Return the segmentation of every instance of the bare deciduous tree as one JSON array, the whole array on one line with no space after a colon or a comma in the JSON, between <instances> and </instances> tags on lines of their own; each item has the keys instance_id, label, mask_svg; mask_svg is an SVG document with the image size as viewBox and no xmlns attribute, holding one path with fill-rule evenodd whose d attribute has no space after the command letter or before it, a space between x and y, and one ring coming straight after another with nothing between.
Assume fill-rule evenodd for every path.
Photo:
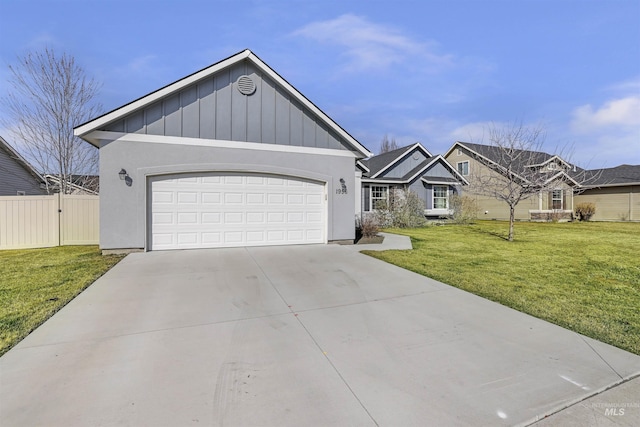
<instances>
[{"instance_id":1,"label":"bare deciduous tree","mask_svg":"<svg viewBox=\"0 0 640 427\"><path fill-rule=\"evenodd\" d=\"M379 154L381 154L392 151L398 148L400 148L395 139L396 138L392 138L390 141L387 134L386 136L386 133L380 144Z\"/></svg>"},{"instance_id":2,"label":"bare deciduous tree","mask_svg":"<svg viewBox=\"0 0 640 427\"><path fill-rule=\"evenodd\" d=\"M64 193L69 192L68 183L74 175L96 174L98 154L96 148L74 136L73 131L74 127L96 116L101 108L95 101L99 86L94 79L87 77L85 72L75 61L73 57L65 53L58 55L52 50L48 48L42 51L32 52L18 59L16 65L10 66L10 91L3 101L7 114L3 122L30 162L43 174L51 174L59 177L60 191Z\"/></svg>"},{"instance_id":3,"label":"bare deciduous tree","mask_svg":"<svg viewBox=\"0 0 640 427\"><path fill-rule=\"evenodd\" d=\"M513 242L514 234L515 207L522 201L554 190L560 181L570 182L576 192L585 184L598 178L593 172L580 169L570 164L558 154L552 156L542 151L546 135L542 126L528 127L518 123L501 128L493 126L488 129L489 145L484 146L476 160L487 168L476 168L470 171L470 184L468 191L473 194L494 198L505 202L509 208L509 227L508 240Z\"/></svg>"}]
</instances>

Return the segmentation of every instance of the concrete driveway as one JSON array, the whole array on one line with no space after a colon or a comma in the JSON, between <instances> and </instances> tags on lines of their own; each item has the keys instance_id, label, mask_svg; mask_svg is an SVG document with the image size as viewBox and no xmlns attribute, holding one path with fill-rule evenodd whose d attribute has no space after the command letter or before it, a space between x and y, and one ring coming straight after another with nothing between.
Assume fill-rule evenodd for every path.
<instances>
[{"instance_id":1,"label":"concrete driveway","mask_svg":"<svg viewBox=\"0 0 640 427\"><path fill-rule=\"evenodd\" d=\"M10 426L79 426L120 425L145 426L221 425L234 426L372 425L395 426L422 425L525 425L640 373L640 357L636 356L435 281L360 254L352 247L320 245L312 246L195 250L131 254L0 360L0 424Z\"/></svg>"}]
</instances>

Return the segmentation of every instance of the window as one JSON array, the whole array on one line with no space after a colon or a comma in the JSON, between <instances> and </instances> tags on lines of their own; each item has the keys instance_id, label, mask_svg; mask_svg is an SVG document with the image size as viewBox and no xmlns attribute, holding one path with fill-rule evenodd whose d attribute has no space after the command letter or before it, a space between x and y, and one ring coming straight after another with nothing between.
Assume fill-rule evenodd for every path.
<instances>
[{"instance_id":1,"label":"window","mask_svg":"<svg viewBox=\"0 0 640 427\"><path fill-rule=\"evenodd\" d=\"M553 162L547 165L548 170L556 170L557 166L555 162L554 164Z\"/></svg>"},{"instance_id":2,"label":"window","mask_svg":"<svg viewBox=\"0 0 640 427\"><path fill-rule=\"evenodd\" d=\"M371 186L371 210L375 210L382 201L386 204L388 203L388 186Z\"/></svg>"},{"instance_id":3,"label":"window","mask_svg":"<svg viewBox=\"0 0 640 427\"><path fill-rule=\"evenodd\" d=\"M448 186L444 185L433 185L433 209L448 209Z\"/></svg>"},{"instance_id":4,"label":"window","mask_svg":"<svg viewBox=\"0 0 640 427\"><path fill-rule=\"evenodd\" d=\"M464 176L470 175L469 174L469 161L464 161L462 162L458 162L457 165L457 169L460 174Z\"/></svg>"},{"instance_id":5,"label":"window","mask_svg":"<svg viewBox=\"0 0 640 427\"><path fill-rule=\"evenodd\" d=\"M552 209L555 210L562 210L563 208L563 190L553 190L552 193Z\"/></svg>"}]
</instances>

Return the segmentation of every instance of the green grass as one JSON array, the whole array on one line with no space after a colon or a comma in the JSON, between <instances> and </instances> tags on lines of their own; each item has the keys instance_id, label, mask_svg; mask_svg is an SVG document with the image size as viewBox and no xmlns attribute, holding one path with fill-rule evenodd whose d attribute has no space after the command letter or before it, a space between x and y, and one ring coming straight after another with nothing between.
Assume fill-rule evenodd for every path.
<instances>
[{"instance_id":1,"label":"green grass","mask_svg":"<svg viewBox=\"0 0 640 427\"><path fill-rule=\"evenodd\" d=\"M97 246L68 246L54 248L0 251L0 355L4 354L12 347L55 313L119 261L122 256L102 256Z\"/></svg>"},{"instance_id":2,"label":"green grass","mask_svg":"<svg viewBox=\"0 0 640 427\"><path fill-rule=\"evenodd\" d=\"M516 223L515 228L515 242L507 242L508 223L483 221L473 225L451 225L388 231L411 236L414 249L409 251L364 252L369 255L435 279L634 353L640 355L640 223Z\"/></svg>"}]
</instances>

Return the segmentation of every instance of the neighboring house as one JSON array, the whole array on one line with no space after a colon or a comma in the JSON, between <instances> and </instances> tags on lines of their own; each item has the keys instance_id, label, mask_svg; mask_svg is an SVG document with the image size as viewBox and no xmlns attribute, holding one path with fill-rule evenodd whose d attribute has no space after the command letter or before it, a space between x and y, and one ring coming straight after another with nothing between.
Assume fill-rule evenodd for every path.
<instances>
[{"instance_id":1,"label":"neighboring house","mask_svg":"<svg viewBox=\"0 0 640 427\"><path fill-rule=\"evenodd\" d=\"M41 195L46 194L46 190L45 179L14 149L0 136L0 196L33 195Z\"/></svg>"},{"instance_id":2,"label":"neighboring house","mask_svg":"<svg viewBox=\"0 0 640 427\"><path fill-rule=\"evenodd\" d=\"M584 187L583 191L574 197L574 204L587 202L594 203L596 207L596 213L591 219L609 221L631 220L636 221L640 220L640 165L622 165L616 167L596 170L596 181Z\"/></svg>"},{"instance_id":3,"label":"neighboring house","mask_svg":"<svg viewBox=\"0 0 640 427\"><path fill-rule=\"evenodd\" d=\"M75 128L75 134L100 148L100 245L103 250L141 249L149 250L318 243L353 240L355 236L354 224L355 161L371 156L368 150L253 53L245 50Z\"/></svg>"},{"instance_id":4,"label":"neighboring house","mask_svg":"<svg viewBox=\"0 0 640 427\"><path fill-rule=\"evenodd\" d=\"M375 210L377 204L381 201L388 202L391 189L395 188L413 191L423 202L425 217L439 217L448 215L450 211L449 199L451 195L461 193L461 186L469 184L465 178L440 155L433 155L419 143L410 146L404 147L360 161L356 165L361 173L362 193L360 199L360 212L370 212Z\"/></svg>"},{"instance_id":5,"label":"neighboring house","mask_svg":"<svg viewBox=\"0 0 640 427\"><path fill-rule=\"evenodd\" d=\"M574 204L574 190L580 189L578 175L591 174L567 162L558 156L536 151L516 150L522 153L521 159L526 159L527 163L510 165L516 175L531 177L535 176L541 181L548 182L550 190L521 201L515 208L515 219L524 220L543 220L552 219L568 220L572 219ZM444 156L449 163L468 180L472 187L479 176L489 176L501 167L507 167L500 148L493 146L463 142L454 143ZM509 207L505 202L488 196L471 195L477 199L480 217L488 219L509 219ZM521 185L533 185L525 177L519 180Z\"/></svg>"},{"instance_id":6,"label":"neighboring house","mask_svg":"<svg viewBox=\"0 0 640 427\"><path fill-rule=\"evenodd\" d=\"M86 195L99 195L99 176L95 175L71 175L67 180L67 194ZM58 175L46 174L45 177L49 184L49 188L59 192L60 186L60 179Z\"/></svg>"}]
</instances>

